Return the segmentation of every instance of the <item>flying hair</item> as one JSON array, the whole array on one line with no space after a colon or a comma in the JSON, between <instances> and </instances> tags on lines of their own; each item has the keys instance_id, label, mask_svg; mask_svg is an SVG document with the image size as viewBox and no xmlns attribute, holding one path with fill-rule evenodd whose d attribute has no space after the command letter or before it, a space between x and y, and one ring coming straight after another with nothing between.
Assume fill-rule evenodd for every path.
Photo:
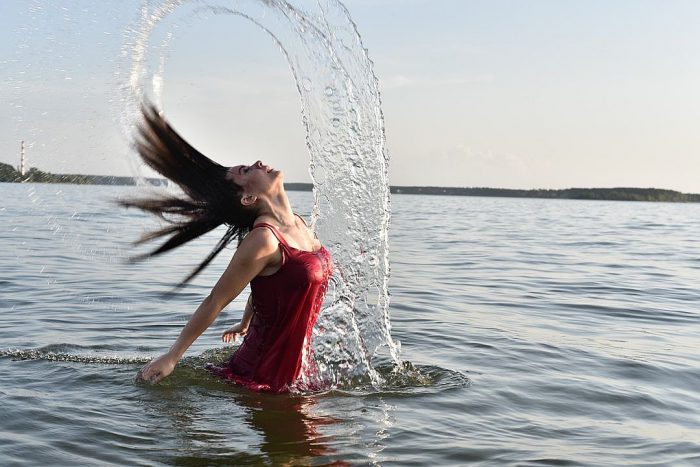
<instances>
[{"instance_id":1,"label":"flying hair","mask_svg":"<svg viewBox=\"0 0 700 467\"><path fill-rule=\"evenodd\" d=\"M165 253L207 233L223 224L227 226L227 230L210 253L177 287L182 287L198 274L228 245L235 239L239 243L252 227L257 214L255 209L241 205L242 188L226 177L228 169L200 153L175 131L158 110L151 103L144 103L141 108L142 121L137 127L134 148L144 163L182 189L182 195L163 194L149 197L119 200L121 206L129 208L133 207L157 216L167 224L163 227L147 233L133 243L142 244L166 237L166 241L152 251L132 258L138 261Z\"/></svg>"}]
</instances>

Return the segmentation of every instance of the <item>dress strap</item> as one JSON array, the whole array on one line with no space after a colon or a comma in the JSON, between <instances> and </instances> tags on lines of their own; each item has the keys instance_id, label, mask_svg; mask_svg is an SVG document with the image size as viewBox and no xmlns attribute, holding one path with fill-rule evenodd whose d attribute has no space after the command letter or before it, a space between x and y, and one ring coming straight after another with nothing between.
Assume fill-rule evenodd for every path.
<instances>
[{"instance_id":1,"label":"dress strap","mask_svg":"<svg viewBox=\"0 0 700 467\"><path fill-rule=\"evenodd\" d=\"M287 247L289 246L288 244L282 235L276 227L270 224L261 222L261 223L254 224L253 229L260 227L267 228L270 230L280 243Z\"/></svg>"},{"instance_id":2,"label":"dress strap","mask_svg":"<svg viewBox=\"0 0 700 467\"><path fill-rule=\"evenodd\" d=\"M303 223L304 225L308 227L308 225L304 219L303 217L296 213L293 214L300 219Z\"/></svg>"},{"instance_id":3,"label":"dress strap","mask_svg":"<svg viewBox=\"0 0 700 467\"><path fill-rule=\"evenodd\" d=\"M293 214L300 219L307 228L309 227L304 218L298 214L296 213ZM314 232L312 232L314 236L314 238L318 239L318 237L316 233Z\"/></svg>"}]
</instances>

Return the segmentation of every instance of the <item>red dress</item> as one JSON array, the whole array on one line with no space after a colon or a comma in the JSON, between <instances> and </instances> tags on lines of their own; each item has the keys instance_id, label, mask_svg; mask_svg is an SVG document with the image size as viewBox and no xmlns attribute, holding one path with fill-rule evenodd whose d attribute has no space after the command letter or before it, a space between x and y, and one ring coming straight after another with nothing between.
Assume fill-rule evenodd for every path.
<instances>
[{"instance_id":1,"label":"red dress","mask_svg":"<svg viewBox=\"0 0 700 467\"><path fill-rule=\"evenodd\" d=\"M313 252L301 250L289 246L278 230L270 224L258 223L253 228L269 228L279 242L282 255L282 265L278 271L268 276L257 276L251 281L253 317L243 342L224 367L208 367L215 374L258 391L285 392L300 374L303 354L308 351L311 334L322 305L332 271L332 260L329 252L323 247Z\"/></svg>"}]
</instances>

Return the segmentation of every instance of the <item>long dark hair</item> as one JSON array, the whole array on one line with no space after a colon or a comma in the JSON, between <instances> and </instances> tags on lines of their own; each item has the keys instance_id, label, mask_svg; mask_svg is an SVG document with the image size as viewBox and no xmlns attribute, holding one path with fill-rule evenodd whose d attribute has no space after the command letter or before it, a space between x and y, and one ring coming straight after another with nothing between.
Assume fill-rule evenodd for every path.
<instances>
[{"instance_id":1,"label":"long dark hair","mask_svg":"<svg viewBox=\"0 0 700 467\"><path fill-rule=\"evenodd\" d=\"M235 238L239 243L252 226L257 215L256 210L241 204L242 188L226 177L228 169L205 156L195 149L175 131L153 105L145 103L142 107L143 122L138 128L135 149L146 164L181 188L185 196L165 195L144 198L120 200L119 204L126 207L134 207L158 216L169 224L164 227L146 234L134 243L139 244L163 237L169 237L162 245L150 252L133 258L139 260L158 255L180 246L224 224L229 228L211 252L177 287L183 286L200 272Z\"/></svg>"}]
</instances>

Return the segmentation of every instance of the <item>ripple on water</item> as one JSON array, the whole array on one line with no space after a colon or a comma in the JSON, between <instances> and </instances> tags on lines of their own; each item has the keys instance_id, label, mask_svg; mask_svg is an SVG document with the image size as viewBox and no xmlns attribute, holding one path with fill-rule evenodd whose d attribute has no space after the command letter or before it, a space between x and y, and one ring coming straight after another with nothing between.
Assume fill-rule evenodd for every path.
<instances>
[{"instance_id":1,"label":"ripple on water","mask_svg":"<svg viewBox=\"0 0 700 467\"><path fill-rule=\"evenodd\" d=\"M376 369L380 380L359 377L343 382L338 385L324 385L322 390L316 389L297 388L291 392L296 394L335 393L354 396L379 395L409 396L423 394L432 394L470 386L471 380L461 372L432 365L420 365L405 361L398 365L387 363L378 365ZM90 365L141 365L149 362L154 357L145 355L119 355L112 346L106 345L84 346L65 344L53 344L35 349L0 349L0 358L8 358L15 361L37 361L75 363ZM215 377L204 368L207 363L216 363L220 364L228 359L231 353L231 347L222 347L208 350L197 356L184 357L171 376L160 383L164 388L183 387L200 384L206 386L221 388L231 386Z\"/></svg>"}]
</instances>

